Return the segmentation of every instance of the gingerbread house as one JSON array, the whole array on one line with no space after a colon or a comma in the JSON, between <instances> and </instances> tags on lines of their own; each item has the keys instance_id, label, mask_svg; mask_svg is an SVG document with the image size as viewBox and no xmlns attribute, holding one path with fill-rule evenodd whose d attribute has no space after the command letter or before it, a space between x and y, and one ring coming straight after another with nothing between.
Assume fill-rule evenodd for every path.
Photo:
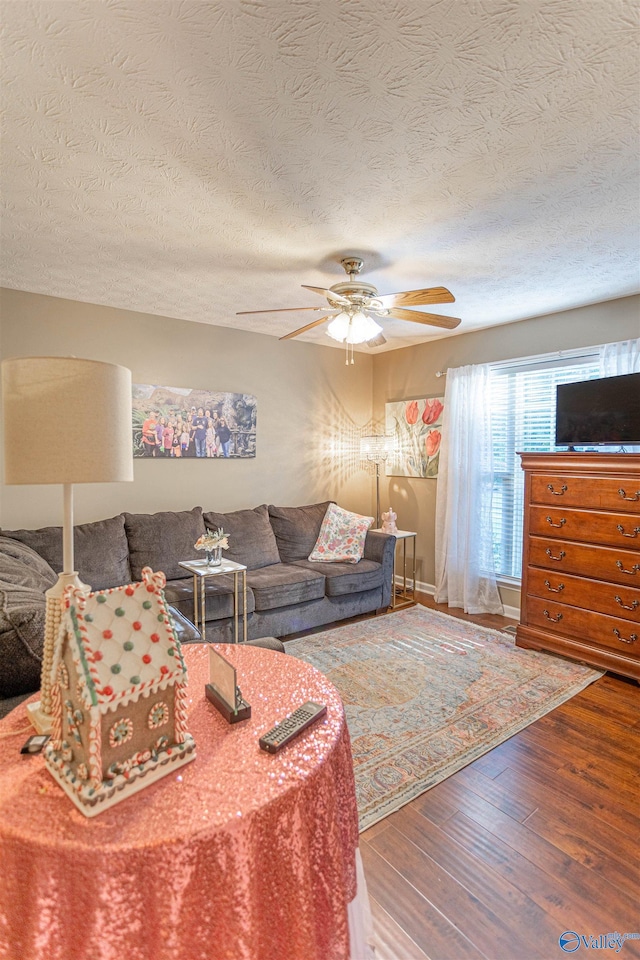
<instances>
[{"instance_id":1,"label":"gingerbread house","mask_svg":"<svg viewBox=\"0 0 640 960\"><path fill-rule=\"evenodd\" d=\"M195 744L185 725L187 674L179 642L164 597L165 575L147 568L142 571L142 582L90 594L71 587L65 592L65 607L51 670L53 727L51 739L44 752L51 774L85 815L91 817L195 758Z\"/></svg>"}]
</instances>

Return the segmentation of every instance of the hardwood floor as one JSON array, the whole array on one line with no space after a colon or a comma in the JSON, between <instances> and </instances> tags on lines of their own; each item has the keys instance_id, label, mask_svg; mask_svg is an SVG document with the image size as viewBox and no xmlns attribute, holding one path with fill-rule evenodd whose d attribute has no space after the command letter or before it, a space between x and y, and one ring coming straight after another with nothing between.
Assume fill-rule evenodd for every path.
<instances>
[{"instance_id":1,"label":"hardwood floor","mask_svg":"<svg viewBox=\"0 0 640 960\"><path fill-rule=\"evenodd\" d=\"M373 913L377 960L465 960L472 957L493 960L555 960L571 954L560 949L559 938L566 930L585 938L575 952L583 959L598 948L598 957L640 958L640 940L627 940L619 951L600 935L640 933L640 808L638 782L640 731L640 689L635 682L607 674L574 698L362 834L360 844ZM459 616L498 629L512 622L497 616ZM455 612L422 595L421 603L455 616Z\"/></svg>"}]
</instances>

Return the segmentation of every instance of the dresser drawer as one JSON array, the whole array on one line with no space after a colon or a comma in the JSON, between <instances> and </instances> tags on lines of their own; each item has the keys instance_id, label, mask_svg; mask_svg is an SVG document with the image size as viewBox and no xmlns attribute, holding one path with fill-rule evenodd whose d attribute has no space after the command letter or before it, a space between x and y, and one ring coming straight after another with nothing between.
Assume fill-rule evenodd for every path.
<instances>
[{"instance_id":1,"label":"dresser drawer","mask_svg":"<svg viewBox=\"0 0 640 960\"><path fill-rule=\"evenodd\" d=\"M640 550L640 515L636 517L628 514L610 513L572 509L531 506L530 511L530 534L597 543L620 545L621 547Z\"/></svg>"},{"instance_id":2,"label":"dresser drawer","mask_svg":"<svg viewBox=\"0 0 640 960\"><path fill-rule=\"evenodd\" d=\"M585 609L570 606L529 596L527 600L527 620L528 624L550 630L559 635L576 638L585 643L615 650L629 657L640 660L640 627L630 621L608 616Z\"/></svg>"},{"instance_id":3,"label":"dresser drawer","mask_svg":"<svg viewBox=\"0 0 640 960\"><path fill-rule=\"evenodd\" d=\"M603 509L640 514L640 475L636 478L622 477L618 478L563 475L549 475L531 474L531 501L536 504L563 505L587 508Z\"/></svg>"},{"instance_id":4,"label":"dresser drawer","mask_svg":"<svg viewBox=\"0 0 640 960\"><path fill-rule=\"evenodd\" d=\"M527 589L529 594L544 599L572 606L581 607L615 617L627 619L640 625L640 586L632 587L585 578L555 571L553 572L531 567L527 575Z\"/></svg>"},{"instance_id":5,"label":"dresser drawer","mask_svg":"<svg viewBox=\"0 0 640 960\"><path fill-rule=\"evenodd\" d=\"M562 453L521 453L525 477L521 622L517 628L516 641L519 646L547 650L640 680L640 454L604 454L570 452Z\"/></svg>"},{"instance_id":6,"label":"dresser drawer","mask_svg":"<svg viewBox=\"0 0 640 960\"><path fill-rule=\"evenodd\" d=\"M626 585L640 587L640 551L578 543L564 540L530 536L525 548L525 566L537 566L556 573L565 572Z\"/></svg>"}]
</instances>

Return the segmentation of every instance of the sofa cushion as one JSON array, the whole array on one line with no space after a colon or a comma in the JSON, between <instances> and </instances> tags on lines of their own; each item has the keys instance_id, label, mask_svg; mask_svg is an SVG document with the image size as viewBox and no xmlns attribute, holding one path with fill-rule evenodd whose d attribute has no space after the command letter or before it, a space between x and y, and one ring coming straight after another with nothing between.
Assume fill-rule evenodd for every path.
<instances>
[{"instance_id":1,"label":"sofa cushion","mask_svg":"<svg viewBox=\"0 0 640 960\"><path fill-rule=\"evenodd\" d=\"M215 530L221 527L229 536L229 548L224 551L224 558L244 565L251 570L278 563L280 558L274 532L270 523L267 506L264 504L252 509L241 510L224 514L211 511L204 514L204 521L207 528Z\"/></svg>"},{"instance_id":2,"label":"sofa cushion","mask_svg":"<svg viewBox=\"0 0 640 960\"><path fill-rule=\"evenodd\" d=\"M74 565L82 582L91 586L94 591L123 585L130 582L129 549L125 530L123 514L109 519L74 526ZM62 527L53 526L32 530L1 531L3 536L13 538L27 545L43 558L57 574L63 571L63 546Z\"/></svg>"},{"instance_id":3,"label":"sofa cushion","mask_svg":"<svg viewBox=\"0 0 640 960\"><path fill-rule=\"evenodd\" d=\"M31 588L44 592L55 584L58 578L55 572L43 557L26 544L3 534L0 538L0 583L8 586L13 584L17 586Z\"/></svg>"},{"instance_id":4,"label":"sofa cushion","mask_svg":"<svg viewBox=\"0 0 640 960\"><path fill-rule=\"evenodd\" d=\"M45 591L56 582L57 576L45 560L23 543L3 536L0 540L0 697L7 698L39 690L45 625Z\"/></svg>"},{"instance_id":5,"label":"sofa cushion","mask_svg":"<svg viewBox=\"0 0 640 960\"><path fill-rule=\"evenodd\" d=\"M320 573L326 577L325 591L327 596L337 596L355 593L381 587L383 583L382 564L362 558L357 564L336 562L332 563L307 561L296 561L295 565L311 571Z\"/></svg>"},{"instance_id":6,"label":"sofa cushion","mask_svg":"<svg viewBox=\"0 0 640 960\"><path fill-rule=\"evenodd\" d=\"M233 617L234 609L233 575L221 575L205 579L205 621L220 620ZM193 620L193 581L191 577L177 579L167 582L164 591L167 601L184 615ZM247 615L253 613L255 606L253 592L247 587ZM242 615L242 585L239 577L239 614Z\"/></svg>"},{"instance_id":7,"label":"sofa cushion","mask_svg":"<svg viewBox=\"0 0 640 960\"><path fill-rule=\"evenodd\" d=\"M316 571L306 570L299 566L280 563L247 573L247 580L255 599L255 611L262 611L323 598L325 594L325 577Z\"/></svg>"},{"instance_id":8,"label":"sofa cushion","mask_svg":"<svg viewBox=\"0 0 640 960\"><path fill-rule=\"evenodd\" d=\"M0 697L12 697L22 693L30 693L39 689L45 624L45 597L41 591L26 587L0 585Z\"/></svg>"},{"instance_id":9,"label":"sofa cushion","mask_svg":"<svg viewBox=\"0 0 640 960\"><path fill-rule=\"evenodd\" d=\"M179 566L179 561L201 559L201 555L194 547L195 542L205 531L203 516L201 507L195 507L191 510L175 512L171 511L148 514L124 514L124 521L129 551L132 578L137 581L142 579L142 569L148 565L155 571L163 571L168 581L185 577L185 570Z\"/></svg>"},{"instance_id":10,"label":"sofa cushion","mask_svg":"<svg viewBox=\"0 0 640 960\"><path fill-rule=\"evenodd\" d=\"M291 563L297 560L307 559L313 549L318 537L324 516L331 501L296 507L277 507L270 504L268 508L271 525L275 534L280 558L283 563Z\"/></svg>"},{"instance_id":11,"label":"sofa cushion","mask_svg":"<svg viewBox=\"0 0 640 960\"><path fill-rule=\"evenodd\" d=\"M317 540L308 558L310 561L323 562L335 562L356 563L362 559L367 531L374 521L373 517L364 516L345 510L332 502L327 509Z\"/></svg>"}]
</instances>

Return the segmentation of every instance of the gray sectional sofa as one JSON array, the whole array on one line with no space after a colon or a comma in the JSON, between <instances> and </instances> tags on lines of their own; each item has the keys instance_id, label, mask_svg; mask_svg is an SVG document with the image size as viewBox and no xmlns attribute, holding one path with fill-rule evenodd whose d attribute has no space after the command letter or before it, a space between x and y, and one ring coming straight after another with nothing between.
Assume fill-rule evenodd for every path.
<instances>
[{"instance_id":1,"label":"gray sectional sofa","mask_svg":"<svg viewBox=\"0 0 640 960\"><path fill-rule=\"evenodd\" d=\"M247 566L248 639L287 635L390 606L395 538L378 532L367 532L364 555L358 563L320 563L307 560L315 544L329 501L300 507L261 506L229 513L205 512L198 506L188 511L122 515L74 527L75 565L81 579L95 590L110 588L140 579L143 566L163 571L167 577L166 598L173 608L180 640L187 642L201 639L190 623L193 618L192 579L179 564L180 560L203 559L193 545L204 531L221 527L230 535L225 557ZM62 535L59 526L33 530L0 531L0 700L17 697L38 690L44 627L45 590L54 583L62 567ZM206 641L231 642L233 624L233 577L223 575L205 580ZM0 716L10 704L0 704Z\"/></svg>"}]
</instances>

